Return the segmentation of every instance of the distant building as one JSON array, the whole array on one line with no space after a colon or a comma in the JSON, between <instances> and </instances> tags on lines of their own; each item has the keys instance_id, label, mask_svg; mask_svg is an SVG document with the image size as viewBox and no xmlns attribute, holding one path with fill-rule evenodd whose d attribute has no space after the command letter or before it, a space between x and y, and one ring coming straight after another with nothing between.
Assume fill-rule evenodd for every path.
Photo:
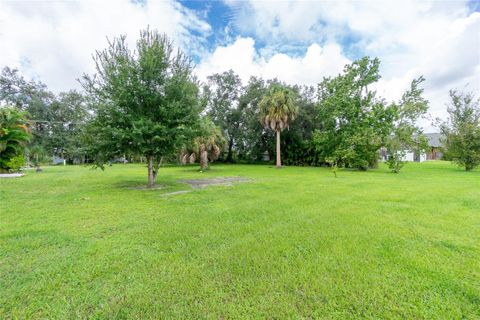
<instances>
[{"instance_id":1,"label":"distant building","mask_svg":"<svg viewBox=\"0 0 480 320\"><path fill-rule=\"evenodd\" d=\"M413 162L422 162L427 160L427 155L424 153L416 152L408 150L409 151L406 151L405 155L402 159L402 161Z\"/></svg>"},{"instance_id":2,"label":"distant building","mask_svg":"<svg viewBox=\"0 0 480 320\"><path fill-rule=\"evenodd\" d=\"M441 141L443 136L439 133L427 133L423 135L427 138L428 144L428 148L425 153L421 153L416 151L408 150L405 151L405 155L402 159L402 161L413 162L422 162L428 160L441 160L443 156L442 149L443 145ZM380 152L380 156L383 161L388 160L387 151L385 148L381 148Z\"/></svg>"},{"instance_id":3,"label":"distant building","mask_svg":"<svg viewBox=\"0 0 480 320\"><path fill-rule=\"evenodd\" d=\"M443 145L441 141L443 137L440 133L427 133L425 135L428 140L429 148L427 151L426 156L427 160L438 160L442 159L443 155L442 149Z\"/></svg>"}]
</instances>

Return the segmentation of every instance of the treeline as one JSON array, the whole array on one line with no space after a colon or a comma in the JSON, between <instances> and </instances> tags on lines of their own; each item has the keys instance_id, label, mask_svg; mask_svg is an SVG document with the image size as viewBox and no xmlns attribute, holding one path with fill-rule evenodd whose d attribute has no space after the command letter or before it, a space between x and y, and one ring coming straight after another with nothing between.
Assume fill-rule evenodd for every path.
<instances>
[{"instance_id":1,"label":"treeline","mask_svg":"<svg viewBox=\"0 0 480 320\"><path fill-rule=\"evenodd\" d=\"M48 90L47 86L39 81L27 80L16 70L5 66L0 73L0 105L13 107L27 115L32 136L26 150L27 156L33 161L39 162L56 157L66 159L71 163L76 162L86 162L88 155L87 148L81 138L81 133L85 125L90 119L93 114L89 111L85 94L75 90L55 94Z\"/></svg>"},{"instance_id":2,"label":"treeline","mask_svg":"<svg viewBox=\"0 0 480 320\"><path fill-rule=\"evenodd\" d=\"M176 50L166 36L150 30L144 30L134 51L127 47L124 37L116 38L105 50L96 52L95 61L97 69L95 75L85 75L80 81L84 90L54 94L41 82L26 79L15 70L5 67L0 75L0 104L12 106L27 113L31 123L33 136L28 145L27 153L30 159L57 156L73 163L93 162L101 166L117 157L125 156L129 159L148 161L150 175L156 175L160 163L201 161L208 166L208 161L243 162L251 163L273 161L276 155L276 137L280 136L280 151L283 164L292 165L347 167L365 170L377 166L381 150L386 154L390 168L397 173L404 164L402 159L407 151L422 152L428 146L417 123L428 112L428 102L423 96L422 83L426 80L421 76L413 80L399 101L387 101L378 95L374 88L380 77L380 60L365 57L350 64L337 76L320 79L317 86L290 85L277 80L267 80L253 76L244 84L238 75L231 71L211 75L203 84L194 77L193 65L188 57ZM479 164L480 160L480 138L478 102L472 95L452 91L451 119L461 119L442 123L442 131L450 136L445 143L464 141L453 136L468 136L470 152L467 162ZM459 158L460 152L451 151L450 156L454 159ZM281 110L291 103L295 106L286 113ZM467 127L471 131L461 133L458 128ZM462 119L470 125L458 124ZM470 117L461 117L470 112ZM288 121L281 120L288 115Z\"/></svg>"},{"instance_id":3,"label":"treeline","mask_svg":"<svg viewBox=\"0 0 480 320\"><path fill-rule=\"evenodd\" d=\"M274 132L265 128L264 124L260 122L259 103L270 86L278 84L293 92L298 113L294 121L290 122L288 129L282 132L281 153L284 164L291 165L314 165L332 164L363 169L376 166L379 159L379 149L387 146L392 158L400 159L404 150L421 150L425 148L425 141L422 137L420 128L416 126L416 121L427 113L428 103L422 96L423 91L420 87L423 77L413 80L409 89L398 102L389 103L380 97L372 87L380 79L379 70L380 60L365 57L345 67L344 72L335 77L324 78L317 87L290 85L273 80L266 81L253 76L244 87L238 76L232 71L211 75L205 88L208 100L206 113L222 130L229 144L222 158L226 161L240 161L255 162L264 158L273 159L275 154L275 143Z\"/></svg>"}]
</instances>

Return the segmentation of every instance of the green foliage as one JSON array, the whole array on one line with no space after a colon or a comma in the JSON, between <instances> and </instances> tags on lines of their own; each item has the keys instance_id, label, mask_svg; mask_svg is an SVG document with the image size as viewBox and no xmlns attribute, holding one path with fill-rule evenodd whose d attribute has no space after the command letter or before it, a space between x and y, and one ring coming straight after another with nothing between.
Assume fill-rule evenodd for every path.
<instances>
[{"instance_id":1,"label":"green foliage","mask_svg":"<svg viewBox=\"0 0 480 320\"><path fill-rule=\"evenodd\" d=\"M334 78L325 78L319 85L318 89L317 120L320 128L314 132L313 143L320 159L323 163L328 159L335 159L339 164L364 170L370 167L376 167L378 160L378 151L391 131L395 117L395 108L386 104L382 99L376 97L376 92L368 88L379 80L379 60L366 57L346 66L343 73Z\"/></svg>"},{"instance_id":2,"label":"green foliage","mask_svg":"<svg viewBox=\"0 0 480 320\"><path fill-rule=\"evenodd\" d=\"M18 172L21 167L25 165L25 159L24 155L20 154L9 159L6 163L6 169L7 167L10 172Z\"/></svg>"},{"instance_id":3,"label":"green foliage","mask_svg":"<svg viewBox=\"0 0 480 320\"><path fill-rule=\"evenodd\" d=\"M58 155L71 161L80 161L88 154L86 146L83 145L81 138L86 124L90 118L87 103L87 97L76 91L72 91L60 93L50 107L51 112L54 116L51 117L52 121L48 123L49 131L48 141L44 146L45 149L53 151L53 154Z\"/></svg>"},{"instance_id":4,"label":"green foliage","mask_svg":"<svg viewBox=\"0 0 480 320\"><path fill-rule=\"evenodd\" d=\"M275 132L284 130L284 129L289 127L289 123L294 120L298 113L298 108L295 103L295 93L286 86L276 83L272 83L269 87L266 93L262 98L259 104L260 114L260 122L263 123L264 127Z\"/></svg>"},{"instance_id":5,"label":"green foliage","mask_svg":"<svg viewBox=\"0 0 480 320\"><path fill-rule=\"evenodd\" d=\"M31 148L40 147L49 155L57 155L73 162L76 159L82 158L86 156L86 151L80 138L85 123L89 117L84 95L74 90L55 95L49 91L44 83L33 81L28 81L16 70L5 67L0 74L0 102L14 106L19 110L27 112L31 121L31 126L32 138L28 147Z\"/></svg>"},{"instance_id":6,"label":"green foliage","mask_svg":"<svg viewBox=\"0 0 480 320\"><path fill-rule=\"evenodd\" d=\"M39 166L46 158L47 154L45 150L42 145L32 145L34 146L29 146L27 149L27 153L29 156L30 161L31 161L34 166Z\"/></svg>"},{"instance_id":7,"label":"green foliage","mask_svg":"<svg viewBox=\"0 0 480 320\"><path fill-rule=\"evenodd\" d=\"M315 91L313 87L305 87L294 86L290 89L295 92L295 104L298 108L298 113L294 122L290 124L288 129L282 133L283 140L281 146L283 163L289 165L317 165L317 160L316 153L311 143L314 129L316 128L315 115L315 100L314 102Z\"/></svg>"},{"instance_id":8,"label":"green foliage","mask_svg":"<svg viewBox=\"0 0 480 320\"><path fill-rule=\"evenodd\" d=\"M269 130L265 130L263 125L259 122L260 112L259 103L267 91L268 83L262 79L257 77L251 77L244 89L243 93L239 100L239 109L241 110L242 118L242 137L241 143L236 146L238 151L238 157L243 160L252 161L258 161L262 159L264 152L267 152L270 156L274 154L275 147L274 140L274 133Z\"/></svg>"},{"instance_id":9,"label":"green foliage","mask_svg":"<svg viewBox=\"0 0 480 320\"><path fill-rule=\"evenodd\" d=\"M182 153L182 158L186 157L193 152L200 161L201 170L207 170L209 167L209 161L212 162L218 159L226 144L226 140L223 135L221 129L217 126L207 117L201 119L198 131L195 135L195 137L190 145ZM182 163L186 163L186 160L182 160Z\"/></svg>"},{"instance_id":10,"label":"green foliage","mask_svg":"<svg viewBox=\"0 0 480 320\"><path fill-rule=\"evenodd\" d=\"M89 126L89 144L92 153L96 154L95 163L101 167L109 160L125 153L144 155L148 162L148 185L153 187L161 160L176 153L186 141L193 137L194 129L199 120L199 116L202 106L197 82L192 73L192 65L189 58L179 51L174 51L173 44L166 36L147 29L141 32L135 52L128 48L125 36L114 39L108 48L95 54L97 74L93 76L84 76L83 81L84 88L89 92L95 112L95 118Z\"/></svg>"},{"instance_id":11,"label":"green foliage","mask_svg":"<svg viewBox=\"0 0 480 320\"><path fill-rule=\"evenodd\" d=\"M240 77L231 70L218 74L214 74L208 77L208 85L206 88L208 99L208 115L216 125L220 127L224 135L228 142L228 147L226 161L232 162L234 158L234 148L238 148L241 143L243 132L242 124L244 121L242 111L240 108L239 100L243 89Z\"/></svg>"},{"instance_id":12,"label":"green foliage","mask_svg":"<svg viewBox=\"0 0 480 320\"><path fill-rule=\"evenodd\" d=\"M5 171L12 170L16 170L23 165L22 161L27 143L31 137L28 126L28 122L26 118L26 113L12 107L0 107L0 170Z\"/></svg>"},{"instance_id":13,"label":"green foliage","mask_svg":"<svg viewBox=\"0 0 480 320\"><path fill-rule=\"evenodd\" d=\"M422 97L423 89L418 86L425 80L422 76L413 80L409 90L403 94L402 98L398 104L391 105L395 111L394 126L391 134L386 138L385 145L388 157L387 162L389 167L393 172L398 173L405 164L404 158L408 150L412 151L418 154L425 152L428 146L428 143L420 128L417 125L417 120L425 115L428 109L428 101Z\"/></svg>"},{"instance_id":14,"label":"green foliage","mask_svg":"<svg viewBox=\"0 0 480 320\"><path fill-rule=\"evenodd\" d=\"M461 93L455 90L450 90L451 103L447 110L449 115L449 119L441 125L442 134L446 137L445 142L446 155L460 166L464 167L466 171L470 171L480 165L480 99L475 99L474 95L469 92L465 93Z\"/></svg>"}]
</instances>

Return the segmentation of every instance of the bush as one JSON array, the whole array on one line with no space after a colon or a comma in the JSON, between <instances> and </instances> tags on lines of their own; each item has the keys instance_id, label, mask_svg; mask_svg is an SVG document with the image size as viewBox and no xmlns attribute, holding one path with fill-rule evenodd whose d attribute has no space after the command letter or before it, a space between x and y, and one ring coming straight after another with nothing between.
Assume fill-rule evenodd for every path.
<instances>
[{"instance_id":1,"label":"bush","mask_svg":"<svg viewBox=\"0 0 480 320\"><path fill-rule=\"evenodd\" d=\"M12 172L18 172L21 167L25 165L25 159L23 155L18 155L14 157L13 157L8 161L6 163L7 166L9 171Z\"/></svg>"},{"instance_id":2,"label":"bush","mask_svg":"<svg viewBox=\"0 0 480 320\"><path fill-rule=\"evenodd\" d=\"M28 124L25 113L18 110L13 107L2 107L0 110L0 170L5 171L9 171L17 169L23 165L25 161L23 157L25 150L26 144L30 139L31 136L29 131Z\"/></svg>"}]
</instances>

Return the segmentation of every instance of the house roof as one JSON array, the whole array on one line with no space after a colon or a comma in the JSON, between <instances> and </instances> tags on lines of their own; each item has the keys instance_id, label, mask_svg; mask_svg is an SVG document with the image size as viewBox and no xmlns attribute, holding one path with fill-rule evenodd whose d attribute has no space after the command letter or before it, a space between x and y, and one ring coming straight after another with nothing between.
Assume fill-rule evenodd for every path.
<instances>
[{"instance_id":1,"label":"house roof","mask_svg":"<svg viewBox=\"0 0 480 320\"><path fill-rule=\"evenodd\" d=\"M428 141L429 146L432 147L442 147L443 145L441 141L443 137L441 133L426 133L424 134Z\"/></svg>"}]
</instances>

